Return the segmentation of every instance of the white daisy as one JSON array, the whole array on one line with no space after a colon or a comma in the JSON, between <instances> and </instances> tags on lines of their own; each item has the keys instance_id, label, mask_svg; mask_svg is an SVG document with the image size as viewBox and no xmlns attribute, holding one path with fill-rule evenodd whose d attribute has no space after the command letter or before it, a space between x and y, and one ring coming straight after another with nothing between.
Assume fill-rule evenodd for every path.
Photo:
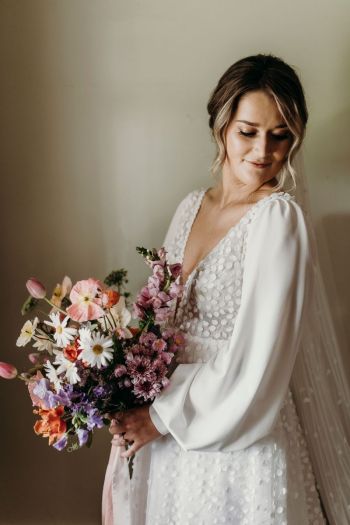
<instances>
[{"instance_id":1,"label":"white daisy","mask_svg":"<svg viewBox=\"0 0 350 525\"><path fill-rule=\"evenodd\" d=\"M80 377L75 363L65 358L61 351L54 351L56 358L54 364L60 365L57 369L57 374L65 373L65 377L70 384L75 384L80 381Z\"/></svg>"},{"instance_id":2,"label":"white daisy","mask_svg":"<svg viewBox=\"0 0 350 525\"><path fill-rule=\"evenodd\" d=\"M16 346L20 347L25 345L31 340L34 335L39 320L36 316L33 322L29 321L31 320L26 321L21 330L20 336L18 338L16 342Z\"/></svg>"},{"instance_id":3,"label":"white daisy","mask_svg":"<svg viewBox=\"0 0 350 525\"><path fill-rule=\"evenodd\" d=\"M83 351L80 353L79 358L87 362L91 366L95 366L99 369L103 366L107 365L113 356L113 350L111 347L113 346L113 342L111 337L106 337L101 334L90 334L90 338L80 339L80 344L79 348Z\"/></svg>"},{"instance_id":4,"label":"white daisy","mask_svg":"<svg viewBox=\"0 0 350 525\"><path fill-rule=\"evenodd\" d=\"M61 384L62 386L61 380L58 376L57 371L49 360L48 359L44 365L44 366L46 373L46 375L50 382L54 384L55 389L57 393L61 390Z\"/></svg>"},{"instance_id":5,"label":"white daisy","mask_svg":"<svg viewBox=\"0 0 350 525\"><path fill-rule=\"evenodd\" d=\"M46 324L55 328L54 338L58 346L63 348L69 344L71 340L73 340L77 332L76 328L71 328L67 327L67 323L70 316L66 316L61 322L60 317L60 313L51 313L49 316L52 322L44 321Z\"/></svg>"},{"instance_id":6,"label":"white daisy","mask_svg":"<svg viewBox=\"0 0 350 525\"><path fill-rule=\"evenodd\" d=\"M46 351L52 354L53 350L53 343L47 334L42 330L41 329L37 329L36 333L33 337L34 341L33 346L39 350L37 351Z\"/></svg>"},{"instance_id":7,"label":"white daisy","mask_svg":"<svg viewBox=\"0 0 350 525\"><path fill-rule=\"evenodd\" d=\"M86 347L87 345L88 347L91 342L91 336L92 338L91 330L87 327L83 327L79 329L79 339L78 341L80 345L80 348Z\"/></svg>"}]
</instances>

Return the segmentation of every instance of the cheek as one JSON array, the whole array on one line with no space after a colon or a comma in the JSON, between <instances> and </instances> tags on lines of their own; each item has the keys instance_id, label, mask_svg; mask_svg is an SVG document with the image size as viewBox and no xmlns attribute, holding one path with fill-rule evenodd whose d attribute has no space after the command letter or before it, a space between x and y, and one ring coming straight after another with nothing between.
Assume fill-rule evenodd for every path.
<instances>
[{"instance_id":1,"label":"cheek","mask_svg":"<svg viewBox=\"0 0 350 525\"><path fill-rule=\"evenodd\" d=\"M276 149L275 156L277 161L284 161L288 155L291 145L291 143L286 143L284 144L280 144Z\"/></svg>"},{"instance_id":2,"label":"cheek","mask_svg":"<svg viewBox=\"0 0 350 525\"><path fill-rule=\"evenodd\" d=\"M239 138L239 137L231 139L227 149L228 153L228 156L233 160L240 160L245 153L250 150L250 147L248 142Z\"/></svg>"}]
</instances>

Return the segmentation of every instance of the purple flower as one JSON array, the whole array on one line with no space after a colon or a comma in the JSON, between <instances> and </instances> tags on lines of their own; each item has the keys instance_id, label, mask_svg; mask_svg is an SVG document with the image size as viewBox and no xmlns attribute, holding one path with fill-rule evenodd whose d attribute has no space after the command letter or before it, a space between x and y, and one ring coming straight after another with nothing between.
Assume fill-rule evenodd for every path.
<instances>
[{"instance_id":1,"label":"purple flower","mask_svg":"<svg viewBox=\"0 0 350 525\"><path fill-rule=\"evenodd\" d=\"M155 378L157 382L161 380L166 375L167 369L166 365L162 359L157 359L153 361L152 366L152 370L155 375Z\"/></svg>"},{"instance_id":2,"label":"purple flower","mask_svg":"<svg viewBox=\"0 0 350 525\"><path fill-rule=\"evenodd\" d=\"M131 359L127 361L128 372L132 377L132 382L134 383L145 380L152 381L154 374L152 369L151 362L150 358L146 356L136 356Z\"/></svg>"},{"instance_id":3,"label":"purple flower","mask_svg":"<svg viewBox=\"0 0 350 525\"><path fill-rule=\"evenodd\" d=\"M170 264L168 267L170 273L175 280L181 273L182 266L180 263L176 263L174 264Z\"/></svg>"},{"instance_id":4,"label":"purple flower","mask_svg":"<svg viewBox=\"0 0 350 525\"><path fill-rule=\"evenodd\" d=\"M183 285L181 285L177 283L172 283L168 291L169 294L171 298L176 298L181 295L181 294L183 290Z\"/></svg>"},{"instance_id":5,"label":"purple flower","mask_svg":"<svg viewBox=\"0 0 350 525\"><path fill-rule=\"evenodd\" d=\"M67 434L62 434L64 435L53 444L53 447L59 451L61 451L66 447L68 439L67 436Z\"/></svg>"},{"instance_id":6,"label":"purple flower","mask_svg":"<svg viewBox=\"0 0 350 525\"><path fill-rule=\"evenodd\" d=\"M173 328L166 328L162 333L162 335L163 339L167 340L168 339L174 335L175 331Z\"/></svg>"},{"instance_id":7,"label":"purple flower","mask_svg":"<svg viewBox=\"0 0 350 525\"><path fill-rule=\"evenodd\" d=\"M56 407L59 403L56 398L56 394L49 389L50 384L48 380L44 378L36 381L36 385L33 389L33 393L41 399L42 399L47 408L52 408Z\"/></svg>"},{"instance_id":8,"label":"purple flower","mask_svg":"<svg viewBox=\"0 0 350 525\"><path fill-rule=\"evenodd\" d=\"M169 307L163 307L156 310L155 311L155 320L157 323L165 321L168 318L170 311Z\"/></svg>"},{"instance_id":9,"label":"purple flower","mask_svg":"<svg viewBox=\"0 0 350 525\"><path fill-rule=\"evenodd\" d=\"M159 257L163 264L166 262L166 253L167 253L165 248L163 247L161 247L157 252L158 257Z\"/></svg>"},{"instance_id":10,"label":"purple flower","mask_svg":"<svg viewBox=\"0 0 350 525\"><path fill-rule=\"evenodd\" d=\"M161 360L162 359L168 366L172 360L173 356L173 354L168 352L162 352L160 356Z\"/></svg>"},{"instance_id":11,"label":"purple flower","mask_svg":"<svg viewBox=\"0 0 350 525\"><path fill-rule=\"evenodd\" d=\"M142 332L141 337L140 335L139 341L140 343L146 346L150 346L157 338L157 336L152 332Z\"/></svg>"},{"instance_id":12,"label":"purple flower","mask_svg":"<svg viewBox=\"0 0 350 525\"><path fill-rule=\"evenodd\" d=\"M114 376L117 378L121 377L127 373L127 369L125 365L117 365L114 371Z\"/></svg>"},{"instance_id":13,"label":"purple flower","mask_svg":"<svg viewBox=\"0 0 350 525\"><path fill-rule=\"evenodd\" d=\"M142 398L146 401L149 400L153 398L161 391L161 387L160 383L144 380L146 381L139 382L134 385L134 387L133 391L136 397L141 398Z\"/></svg>"},{"instance_id":14,"label":"purple flower","mask_svg":"<svg viewBox=\"0 0 350 525\"><path fill-rule=\"evenodd\" d=\"M103 385L99 385L93 388L93 393L96 397L97 398L101 398L106 395L106 387L102 386Z\"/></svg>"},{"instance_id":15,"label":"purple flower","mask_svg":"<svg viewBox=\"0 0 350 525\"><path fill-rule=\"evenodd\" d=\"M161 291L160 293L159 291L158 297L162 302L166 303L171 299L169 295L163 291Z\"/></svg>"},{"instance_id":16,"label":"purple flower","mask_svg":"<svg viewBox=\"0 0 350 525\"><path fill-rule=\"evenodd\" d=\"M101 429L104 425L102 416L98 414L97 409L93 408L90 407L87 411L87 426L88 430L91 430L96 427Z\"/></svg>"},{"instance_id":17,"label":"purple flower","mask_svg":"<svg viewBox=\"0 0 350 525\"><path fill-rule=\"evenodd\" d=\"M133 306L133 312L134 316L139 318L140 319L144 319L145 317L145 311L143 307L138 303L134 303Z\"/></svg>"},{"instance_id":18,"label":"purple flower","mask_svg":"<svg viewBox=\"0 0 350 525\"><path fill-rule=\"evenodd\" d=\"M151 301L152 307L155 311L156 310L160 309L163 303L161 299L157 296L156 295L153 299L152 297L152 303Z\"/></svg>"},{"instance_id":19,"label":"purple flower","mask_svg":"<svg viewBox=\"0 0 350 525\"><path fill-rule=\"evenodd\" d=\"M158 280L159 284L163 283L165 275L164 266L158 263L153 266L153 276Z\"/></svg>"},{"instance_id":20,"label":"purple flower","mask_svg":"<svg viewBox=\"0 0 350 525\"><path fill-rule=\"evenodd\" d=\"M166 342L162 339L157 339L153 341L152 345L152 349L158 352L162 352L166 347L167 346Z\"/></svg>"},{"instance_id":21,"label":"purple flower","mask_svg":"<svg viewBox=\"0 0 350 525\"><path fill-rule=\"evenodd\" d=\"M89 432L85 429L80 428L76 430L77 437L78 435L79 443L80 447L81 447L86 444L87 441L89 436Z\"/></svg>"}]
</instances>

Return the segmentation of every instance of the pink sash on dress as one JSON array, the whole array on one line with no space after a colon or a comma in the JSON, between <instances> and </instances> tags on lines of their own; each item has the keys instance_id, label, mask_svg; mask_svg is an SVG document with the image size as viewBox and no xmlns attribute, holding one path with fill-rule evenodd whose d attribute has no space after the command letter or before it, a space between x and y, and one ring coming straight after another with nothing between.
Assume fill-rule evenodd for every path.
<instances>
[{"instance_id":1,"label":"pink sash on dress","mask_svg":"<svg viewBox=\"0 0 350 525\"><path fill-rule=\"evenodd\" d=\"M120 455L124 449L115 445L113 437L109 460L106 471L103 489L102 500L102 525L130 525L130 481L129 476L128 461Z\"/></svg>"}]
</instances>

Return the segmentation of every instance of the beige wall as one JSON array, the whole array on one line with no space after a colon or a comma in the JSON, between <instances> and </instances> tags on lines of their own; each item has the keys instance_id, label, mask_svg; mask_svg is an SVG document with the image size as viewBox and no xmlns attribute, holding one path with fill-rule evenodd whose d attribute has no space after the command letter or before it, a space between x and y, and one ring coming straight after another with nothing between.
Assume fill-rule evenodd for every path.
<instances>
[{"instance_id":1,"label":"beige wall","mask_svg":"<svg viewBox=\"0 0 350 525\"><path fill-rule=\"evenodd\" d=\"M22 322L18 311L25 296L24 280L33 274L52 286L67 272L73 279L91 276L103 277L113 268L128 267L132 291L140 287L147 272L135 250L135 245L160 246L175 205L192 188L211 185L209 169L213 151L207 126L206 101L219 76L234 60L259 52L273 52L296 66L302 77L311 114L305 156L325 268L334 268L335 278L327 281L336 321L343 323L342 339L350 343L349 317L350 289L348 271L350 257L349 106L350 53L349 30L350 5L348 1L293 0L210 1L126 0L2 0L0 4L1 218L2 271L1 360L15 361L20 367L26 365L25 352L13 345ZM109 451L109 434L100 431L91 450L72 454L58 453L31 432L34 419L23 385L4 381L0 385L1 418L1 450L0 523L5 524L99 524L100 498L104 471Z\"/></svg>"}]
</instances>

